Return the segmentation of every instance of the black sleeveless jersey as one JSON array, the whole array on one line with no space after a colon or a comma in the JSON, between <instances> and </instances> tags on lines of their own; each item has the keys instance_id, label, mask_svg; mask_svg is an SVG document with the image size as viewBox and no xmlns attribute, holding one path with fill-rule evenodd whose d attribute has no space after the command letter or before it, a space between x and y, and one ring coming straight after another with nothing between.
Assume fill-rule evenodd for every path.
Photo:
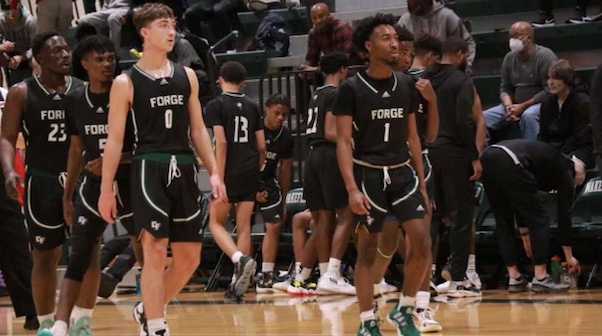
<instances>
[{"instance_id":1,"label":"black sleeveless jersey","mask_svg":"<svg viewBox=\"0 0 602 336\"><path fill-rule=\"evenodd\" d=\"M189 135L190 121L189 117L188 102L191 91L190 83L184 67L171 61L171 73L168 77L160 78L154 78L135 65L128 72L134 88L133 101L131 110L134 127L134 154L153 153L182 154L194 154L190 146Z\"/></svg>"},{"instance_id":2,"label":"black sleeveless jersey","mask_svg":"<svg viewBox=\"0 0 602 336\"><path fill-rule=\"evenodd\" d=\"M42 85L37 75L24 80L27 88L27 98L26 107L22 119L23 132L26 142L26 154L25 162L28 168L41 169L51 173L58 173L66 171L68 153L70 142L66 132L64 102L65 95L82 85L82 81L67 75L67 85L64 93L49 93Z\"/></svg>"},{"instance_id":3,"label":"black sleeveless jersey","mask_svg":"<svg viewBox=\"0 0 602 336\"><path fill-rule=\"evenodd\" d=\"M66 131L69 136L74 135L81 136L84 148L84 157L86 162L92 161L102 156L105 148L108 132L109 92L98 94L90 92L88 83L65 96ZM133 127L130 114L128 117L124 137L122 152L131 154L133 146ZM128 168L120 164L117 176L124 177L128 174L123 174L119 171Z\"/></svg>"},{"instance_id":4,"label":"black sleeveless jersey","mask_svg":"<svg viewBox=\"0 0 602 336\"><path fill-rule=\"evenodd\" d=\"M337 88L331 85L326 85L321 87L317 88L309 104L306 133L307 139L309 146L315 146L332 143L325 138L325 116L328 111L333 111L337 93Z\"/></svg>"},{"instance_id":5,"label":"black sleeveless jersey","mask_svg":"<svg viewBox=\"0 0 602 336\"><path fill-rule=\"evenodd\" d=\"M259 155L255 133L263 128L262 114L258 105L243 94L225 92L208 103L205 110L205 116L208 126L213 127L218 125L223 126L227 142L226 175L230 176L239 173L259 170Z\"/></svg>"},{"instance_id":6,"label":"black sleeveless jersey","mask_svg":"<svg viewBox=\"0 0 602 336\"><path fill-rule=\"evenodd\" d=\"M266 127L264 129L266 145L266 165L261 175L263 181L268 181L277 177L277 170L278 164L281 159L291 159L293 156L294 141L290 131L284 124L280 129L274 131Z\"/></svg>"},{"instance_id":7,"label":"black sleeveless jersey","mask_svg":"<svg viewBox=\"0 0 602 336\"><path fill-rule=\"evenodd\" d=\"M427 126L428 110L428 103L419 93L418 97L419 101L418 108L416 116L416 121L417 129L423 151L427 148L425 138L426 130ZM424 68L416 68L408 70L408 74L417 82L420 78L424 78L422 73L426 72Z\"/></svg>"},{"instance_id":8,"label":"black sleeveless jersey","mask_svg":"<svg viewBox=\"0 0 602 336\"><path fill-rule=\"evenodd\" d=\"M406 116L417 111L419 102L418 98L419 94L415 88L414 80L406 74L394 72L390 78L378 80L368 77L364 70L355 76L345 80L339 88L333 114L338 115L348 115L353 117L353 126L355 147L353 154L354 160L377 166L387 166L396 165L409 160L410 155L407 143L408 128Z\"/></svg>"}]
</instances>

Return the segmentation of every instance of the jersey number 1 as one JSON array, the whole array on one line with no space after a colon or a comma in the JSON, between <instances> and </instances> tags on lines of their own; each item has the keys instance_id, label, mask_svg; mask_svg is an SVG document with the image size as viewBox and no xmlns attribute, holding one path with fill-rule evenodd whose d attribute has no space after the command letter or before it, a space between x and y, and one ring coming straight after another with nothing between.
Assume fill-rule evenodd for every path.
<instances>
[{"instance_id":1,"label":"jersey number 1","mask_svg":"<svg viewBox=\"0 0 602 336\"><path fill-rule=\"evenodd\" d=\"M313 107L315 108L309 108L308 111L308 120L307 124L306 135L308 135L313 134L317 132L317 127L318 111L318 107Z\"/></svg>"},{"instance_id":2,"label":"jersey number 1","mask_svg":"<svg viewBox=\"0 0 602 336\"><path fill-rule=\"evenodd\" d=\"M249 141L248 130L248 120L246 117L242 116L235 116L235 123L234 142L237 143L246 143Z\"/></svg>"},{"instance_id":3,"label":"jersey number 1","mask_svg":"<svg viewBox=\"0 0 602 336\"><path fill-rule=\"evenodd\" d=\"M384 128L384 142L389 142L390 127L390 123L385 123Z\"/></svg>"}]
</instances>

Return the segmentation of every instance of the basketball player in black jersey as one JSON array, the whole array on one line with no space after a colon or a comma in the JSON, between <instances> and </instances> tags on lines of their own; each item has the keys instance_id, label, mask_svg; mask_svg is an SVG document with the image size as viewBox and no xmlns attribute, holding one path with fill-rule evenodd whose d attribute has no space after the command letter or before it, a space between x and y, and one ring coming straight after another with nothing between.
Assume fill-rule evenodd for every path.
<instances>
[{"instance_id":1,"label":"basketball player in black jersey","mask_svg":"<svg viewBox=\"0 0 602 336\"><path fill-rule=\"evenodd\" d=\"M256 287L257 293L269 293L273 292L274 269L277 255L278 241L282 223L286 220L286 197L291 181L294 141L289 129L284 123L290 110L290 102L287 96L280 94L272 94L265 103L263 122L266 146L266 162L265 167L261 174L262 186L263 190L257 194L257 201L265 223L265 234L262 244L262 275Z\"/></svg>"},{"instance_id":2,"label":"basketball player in black jersey","mask_svg":"<svg viewBox=\"0 0 602 336\"><path fill-rule=\"evenodd\" d=\"M169 335L169 329L165 319L165 306L177 295L199 265L200 259L202 231L197 180L196 158L190 145L190 141L210 174L210 182L215 202L224 202L225 189L216 167L209 137L203 121L198 95L198 79L192 70L168 61L167 53L172 50L175 39L175 19L171 9L163 4L149 3L135 9L133 16L134 23L144 42L143 55L128 73L121 74L114 81L110 92L109 133L103 159L101 189L98 208L105 221L113 223L118 215L113 185L121 157L128 114L131 109L135 135L134 154L131 166L132 207L137 235L141 241L145 260L141 281L142 302L134 306L134 317L140 325L141 335ZM171 245L173 261L166 271L167 245Z\"/></svg>"},{"instance_id":3,"label":"basketball player in black jersey","mask_svg":"<svg viewBox=\"0 0 602 336\"><path fill-rule=\"evenodd\" d=\"M63 105L64 95L78 87L82 81L68 76L71 58L70 51L65 39L56 33L48 32L35 37L32 47L32 51L41 68L41 74L27 79L11 87L7 99L2 122L2 137L0 141L0 154L6 180L7 193L14 198L18 198L16 185L22 182L14 170L15 143L18 133L23 130L26 141L26 160L25 213L28 226L34 262L32 274L32 290L41 329L51 327L54 319L54 305L56 285L56 268L66 234L62 208L62 198L69 143L69 139L65 131L65 115Z\"/></svg>"},{"instance_id":4,"label":"basketball player in black jersey","mask_svg":"<svg viewBox=\"0 0 602 336\"><path fill-rule=\"evenodd\" d=\"M379 236L386 215L389 210L396 215L412 244L406 256L404 286L399 302L388 315L388 319L401 335L420 335L413 322L412 315L415 305L417 291L431 263L429 234L424 222L428 201L424 179L420 140L416 126L415 114L418 110L419 96L412 78L402 73L394 72L391 67L396 63L398 56L398 43L394 16L379 14L360 21L353 35L354 45L370 55L370 63L368 69L345 81L340 87L333 112L337 117L337 155L340 168L349 196L349 207L359 216L362 227L358 229L358 259L355 271L356 287L360 309L361 323L357 333L364 335L381 335L372 307L373 289L373 275L371 271L376 256ZM352 133L354 146L352 151Z\"/></svg>"},{"instance_id":5,"label":"basketball player in black jersey","mask_svg":"<svg viewBox=\"0 0 602 336\"><path fill-rule=\"evenodd\" d=\"M38 333L38 335L66 336L69 325L69 334L91 333L91 317L95 304L100 278L99 254L101 238L107 224L100 215L97 207L100 190L102 158L108 131L107 125L108 119L109 91L112 83L116 62L115 48L110 39L101 35L93 35L82 40L79 45L81 65L86 71L89 83L68 94L65 98L66 130L71 142L69 151L67 175L63 200L65 222L71 227L71 253L64 280L61 285L55 324L49 331ZM133 139L133 131L130 123L122 161L128 163L120 165L116 180L121 205L119 214L125 227L135 244L129 192L129 162L131 162L131 150ZM75 208L72 199L80 173L83 178L76 194Z\"/></svg>"},{"instance_id":6,"label":"basketball player in black jersey","mask_svg":"<svg viewBox=\"0 0 602 336\"><path fill-rule=\"evenodd\" d=\"M332 113L338 87L347 76L349 63L348 57L341 53L333 53L320 58L320 68L326 77L324 86L317 88L310 102L308 113L308 123L306 131L307 138L310 149L305 167L304 188L304 194L315 225L311 233L311 238L316 244L305 244L302 262L303 269L296 277L288 291L293 294L302 294L313 291L314 284L308 282L315 261L316 251L321 274L317 284L317 290L322 294L338 294L355 295L355 288L340 276L341 260L348 246L352 227L352 214L349 209L346 189L336 159L336 128L335 117ZM333 235L331 249L331 232L337 216L338 215L337 225ZM317 247L317 251L309 250Z\"/></svg>"}]
</instances>

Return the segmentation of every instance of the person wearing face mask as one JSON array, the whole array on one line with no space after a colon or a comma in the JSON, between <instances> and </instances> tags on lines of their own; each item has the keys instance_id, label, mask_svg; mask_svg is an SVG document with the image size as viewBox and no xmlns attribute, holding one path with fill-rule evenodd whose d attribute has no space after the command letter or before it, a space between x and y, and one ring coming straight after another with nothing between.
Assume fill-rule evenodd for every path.
<instances>
[{"instance_id":1,"label":"person wearing face mask","mask_svg":"<svg viewBox=\"0 0 602 336\"><path fill-rule=\"evenodd\" d=\"M313 26L309 32L306 59L304 64L300 68L306 70L315 70L318 65L320 56L336 52L341 52L350 58L351 64L357 64L361 63L360 58L354 50L351 37L353 31L350 25L332 16L328 6L324 3L318 3L312 6L310 14Z\"/></svg>"},{"instance_id":2,"label":"person wearing face mask","mask_svg":"<svg viewBox=\"0 0 602 336\"><path fill-rule=\"evenodd\" d=\"M566 60L562 59L552 64L548 72L548 84L551 94L542 101L540 116L540 132L538 136L538 140L548 143L564 154L577 160L575 164L588 168L592 168L596 165L593 156L593 141L590 123L590 98L585 86L575 82L573 66Z\"/></svg>"},{"instance_id":3,"label":"person wearing face mask","mask_svg":"<svg viewBox=\"0 0 602 336\"><path fill-rule=\"evenodd\" d=\"M530 22L517 22L512 25L509 34L510 38L509 42L510 52L506 54L502 64L500 94L501 104L484 111L486 124L489 131L502 129L512 125L516 122L519 123L523 139L536 139L539 132L539 118L541 102L548 95L547 78L547 72L549 67L557 58L553 51L543 46L535 44L533 38L534 32Z\"/></svg>"},{"instance_id":4,"label":"person wearing face mask","mask_svg":"<svg viewBox=\"0 0 602 336\"><path fill-rule=\"evenodd\" d=\"M442 0L407 0L408 13L404 14L398 22L400 26L409 30L417 38L423 35L430 35L438 38L443 42L453 36L461 38L465 40L469 47L469 52L467 64L468 69L471 68L476 55L476 43L468 30L464 25L462 21L454 11L446 7Z\"/></svg>"}]
</instances>

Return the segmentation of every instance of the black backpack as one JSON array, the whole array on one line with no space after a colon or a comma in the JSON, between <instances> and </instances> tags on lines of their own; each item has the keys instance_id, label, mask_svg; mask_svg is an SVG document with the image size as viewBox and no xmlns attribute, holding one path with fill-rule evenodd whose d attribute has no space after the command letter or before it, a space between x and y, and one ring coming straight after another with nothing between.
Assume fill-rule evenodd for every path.
<instances>
[{"instance_id":1,"label":"black backpack","mask_svg":"<svg viewBox=\"0 0 602 336\"><path fill-rule=\"evenodd\" d=\"M278 51L280 56L288 56L290 41L289 41L291 29L283 16L277 13L269 12L260 23L256 33L253 45L255 50L261 50Z\"/></svg>"}]
</instances>

